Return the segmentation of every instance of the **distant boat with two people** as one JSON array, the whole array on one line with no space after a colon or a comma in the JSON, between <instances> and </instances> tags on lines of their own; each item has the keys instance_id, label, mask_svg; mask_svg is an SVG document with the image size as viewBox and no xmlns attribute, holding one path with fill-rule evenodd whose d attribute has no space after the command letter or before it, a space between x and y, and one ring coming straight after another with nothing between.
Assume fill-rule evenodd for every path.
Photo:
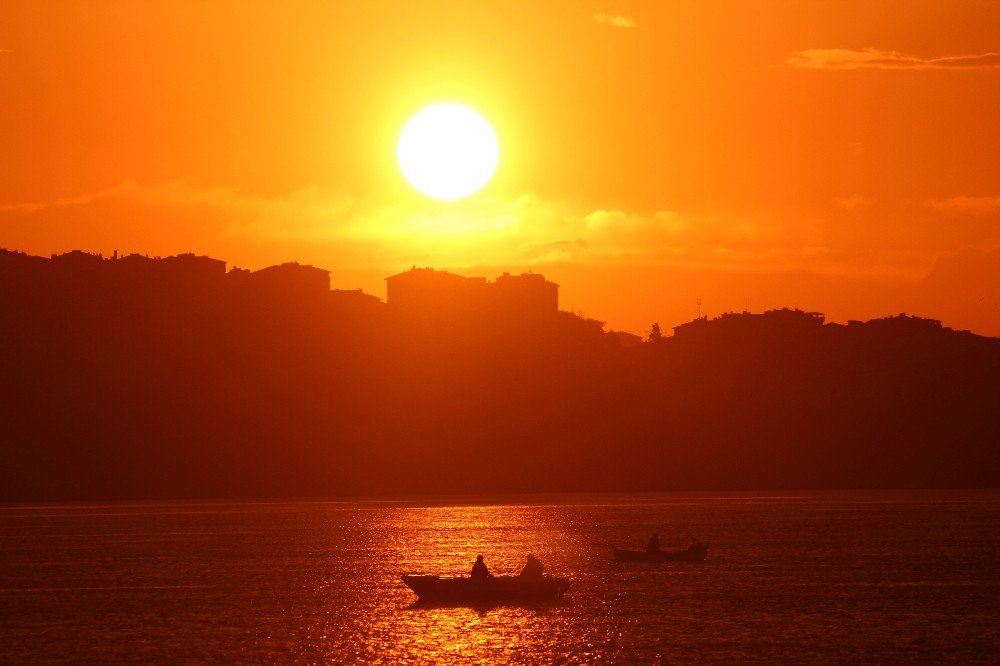
<instances>
[{"instance_id":1,"label":"distant boat with two people","mask_svg":"<svg viewBox=\"0 0 1000 666\"><path fill-rule=\"evenodd\" d=\"M654 533L650 539L645 550L636 550L620 549L612 543L612 548L615 561L622 562L649 562L654 563L670 561L700 562L706 560L709 545L690 536L687 548L668 550L661 549L658 534Z\"/></svg>"},{"instance_id":2,"label":"distant boat with two people","mask_svg":"<svg viewBox=\"0 0 1000 666\"><path fill-rule=\"evenodd\" d=\"M569 578L545 575L540 561L530 553L522 570L517 576L495 576L489 572L481 555L479 554L469 576L406 575L402 577L403 582L423 601L444 602L478 602L555 600L562 599L571 584Z\"/></svg>"}]
</instances>

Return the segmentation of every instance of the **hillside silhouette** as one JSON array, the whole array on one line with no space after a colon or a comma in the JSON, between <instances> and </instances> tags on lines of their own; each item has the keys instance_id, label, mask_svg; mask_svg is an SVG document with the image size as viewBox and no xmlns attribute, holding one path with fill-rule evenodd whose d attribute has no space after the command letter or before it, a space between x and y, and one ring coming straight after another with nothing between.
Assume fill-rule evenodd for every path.
<instances>
[{"instance_id":1,"label":"hillside silhouette","mask_svg":"<svg viewBox=\"0 0 1000 666\"><path fill-rule=\"evenodd\" d=\"M558 309L558 286L538 274L502 275L491 281L417 267L387 278L387 302L357 290L331 289L329 271L293 263L252 271L228 269L223 261L189 254L160 258L137 255L104 257L77 251L45 258L0 249L0 500L224 497L517 491L972 486L1000 486L1000 340L944 327L938 321L902 315L843 325L825 322L822 314L786 309L697 319L643 339Z\"/></svg>"}]
</instances>

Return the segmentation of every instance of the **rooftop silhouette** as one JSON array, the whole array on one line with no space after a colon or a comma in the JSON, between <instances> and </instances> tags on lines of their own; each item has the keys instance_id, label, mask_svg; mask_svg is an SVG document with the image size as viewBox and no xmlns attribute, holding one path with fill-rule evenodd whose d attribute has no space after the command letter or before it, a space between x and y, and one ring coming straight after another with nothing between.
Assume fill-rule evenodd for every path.
<instances>
[{"instance_id":1,"label":"rooftop silhouette","mask_svg":"<svg viewBox=\"0 0 1000 666\"><path fill-rule=\"evenodd\" d=\"M45 258L0 249L0 421L7 446L0 462L0 500L29 500L577 490L830 487L992 486L999 485L1000 340L952 330L938 321L903 314L862 322L828 323L820 313L786 309L703 317L673 327L673 335L653 334L647 340L558 309L558 286L536 273L473 278L417 267L387 278L387 302L356 289L338 288L329 271L292 262L251 272L206 256L97 255L76 251Z\"/></svg>"},{"instance_id":2,"label":"rooftop silhouette","mask_svg":"<svg viewBox=\"0 0 1000 666\"><path fill-rule=\"evenodd\" d=\"M492 283L481 277L466 277L429 268L414 267L410 270L387 278L387 303L394 312L429 317L464 317L486 314L501 314L508 318L529 318L541 321L558 313L558 285L548 281L540 274L511 275L505 272Z\"/></svg>"}]
</instances>

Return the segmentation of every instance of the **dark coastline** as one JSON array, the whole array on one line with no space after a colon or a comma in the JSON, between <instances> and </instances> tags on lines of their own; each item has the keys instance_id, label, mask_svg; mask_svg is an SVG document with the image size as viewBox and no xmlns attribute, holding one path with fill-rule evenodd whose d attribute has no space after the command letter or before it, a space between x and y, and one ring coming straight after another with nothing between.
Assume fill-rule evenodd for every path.
<instances>
[{"instance_id":1,"label":"dark coastline","mask_svg":"<svg viewBox=\"0 0 1000 666\"><path fill-rule=\"evenodd\" d=\"M844 325L825 323L819 314L785 309L696 320L650 340L604 330L602 323L557 310L557 287L536 275L475 281L440 272L409 271L391 278L388 303L353 290L330 290L327 272L294 264L255 272L225 270L225 263L203 257L105 259L77 253L50 260L4 251L0 256L0 361L4 454L0 463L0 501L27 501L275 497L714 489L988 487L1000 486L1000 340L950 329L933 320L896 316Z\"/></svg>"}]
</instances>

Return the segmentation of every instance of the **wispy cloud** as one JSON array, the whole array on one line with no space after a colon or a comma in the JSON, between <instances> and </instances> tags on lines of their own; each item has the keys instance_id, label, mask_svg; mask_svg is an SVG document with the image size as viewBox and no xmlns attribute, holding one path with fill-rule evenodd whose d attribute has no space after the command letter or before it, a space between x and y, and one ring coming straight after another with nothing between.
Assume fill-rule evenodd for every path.
<instances>
[{"instance_id":1,"label":"wispy cloud","mask_svg":"<svg viewBox=\"0 0 1000 666\"><path fill-rule=\"evenodd\" d=\"M780 221L769 217L707 216L672 211L642 212L607 209L590 210L528 194L510 198L482 197L446 204L431 201L406 203L361 200L345 194L309 186L280 196L262 196L222 187L206 187L184 182L145 184L128 181L95 193L40 202L0 205L0 237L16 244L27 228L87 248L98 239L112 247L129 246L155 252L240 247L242 257L272 255L283 247L290 257L308 257L341 268L393 268L415 262L454 266L566 262L596 265L615 265L637 261L645 265L692 265L763 270L811 261L818 255L827 256L823 221Z\"/></svg>"},{"instance_id":2,"label":"wispy cloud","mask_svg":"<svg viewBox=\"0 0 1000 666\"><path fill-rule=\"evenodd\" d=\"M10 212L31 213L46 209L73 206L80 206L88 204L95 200L115 193L122 188L122 184L109 189L93 193L72 197L61 198L49 201L0 204L0 212Z\"/></svg>"},{"instance_id":3,"label":"wispy cloud","mask_svg":"<svg viewBox=\"0 0 1000 666\"><path fill-rule=\"evenodd\" d=\"M109 201L130 201L160 208L193 208L224 211L238 221L245 232L263 228L272 234L281 234L282 229L312 237L317 227L321 228L332 219L341 218L352 209L354 203L349 197L320 193L314 188L303 188L282 197L263 197L245 194L233 189L217 187L201 187L185 182L166 182L154 185L145 185L129 180L101 191L43 202L0 204L0 213L38 213L53 209L78 208Z\"/></svg>"},{"instance_id":4,"label":"wispy cloud","mask_svg":"<svg viewBox=\"0 0 1000 666\"><path fill-rule=\"evenodd\" d=\"M865 197L858 194L854 194L849 196L834 199L834 204L839 207L849 211L853 211L871 204L870 200Z\"/></svg>"},{"instance_id":5,"label":"wispy cloud","mask_svg":"<svg viewBox=\"0 0 1000 666\"><path fill-rule=\"evenodd\" d=\"M842 49L812 49L794 52L791 57L785 60L785 65L796 68L826 70L850 70L867 69L890 70L963 70L1000 68L1000 53L988 53L976 55L945 56L933 58L923 58L898 52L869 48L860 50Z\"/></svg>"},{"instance_id":6,"label":"wispy cloud","mask_svg":"<svg viewBox=\"0 0 1000 666\"><path fill-rule=\"evenodd\" d=\"M629 18L621 15L615 15L603 13L593 14L593 21L600 25L606 25L614 28L625 29L630 29L636 26L635 22Z\"/></svg>"},{"instance_id":7,"label":"wispy cloud","mask_svg":"<svg viewBox=\"0 0 1000 666\"><path fill-rule=\"evenodd\" d=\"M968 196L962 195L946 199L929 200L925 203L930 207L943 212L976 215L984 215L996 213L1000 213L1000 196Z\"/></svg>"}]
</instances>

